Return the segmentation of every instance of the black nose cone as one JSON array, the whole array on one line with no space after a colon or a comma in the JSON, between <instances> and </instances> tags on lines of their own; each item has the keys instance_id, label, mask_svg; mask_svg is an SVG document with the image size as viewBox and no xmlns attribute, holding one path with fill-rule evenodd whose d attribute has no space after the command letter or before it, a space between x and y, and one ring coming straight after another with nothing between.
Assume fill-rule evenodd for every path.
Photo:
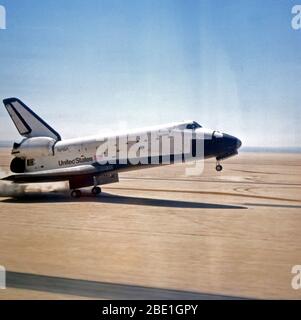
<instances>
[{"instance_id":1,"label":"black nose cone","mask_svg":"<svg viewBox=\"0 0 301 320\"><path fill-rule=\"evenodd\" d=\"M235 137L228 134L223 133L223 141L224 147L235 150L240 148L242 143L239 139Z\"/></svg>"}]
</instances>

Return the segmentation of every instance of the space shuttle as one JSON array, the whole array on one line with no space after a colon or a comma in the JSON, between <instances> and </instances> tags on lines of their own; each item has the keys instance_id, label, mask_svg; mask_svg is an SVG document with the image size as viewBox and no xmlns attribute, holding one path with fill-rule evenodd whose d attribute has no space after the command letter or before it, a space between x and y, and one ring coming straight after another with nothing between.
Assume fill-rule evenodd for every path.
<instances>
[{"instance_id":1,"label":"space shuttle","mask_svg":"<svg viewBox=\"0 0 301 320\"><path fill-rule=\"evenodd\" d=\"M66 181L69 183L71 197L78 198L82 195L81 188L91 187L92 194L96 195L101 193L101 185L118 182L118 173L126 171L144 169L155 165L159 166L210 158L216 158L216 171L222 171L221 161L237 154L242 142L239 139L226 133L204 128L195 121L184 121L132 130L125 132L117 132L113 134L70 139L62 139L60 134L35 113L18 98L9 98L2 101L19 133L23 138L21 142L14 142L11 153L13 157L9 168L13 174L1 179L19 184Z\"/></svg>"}]
</instances>

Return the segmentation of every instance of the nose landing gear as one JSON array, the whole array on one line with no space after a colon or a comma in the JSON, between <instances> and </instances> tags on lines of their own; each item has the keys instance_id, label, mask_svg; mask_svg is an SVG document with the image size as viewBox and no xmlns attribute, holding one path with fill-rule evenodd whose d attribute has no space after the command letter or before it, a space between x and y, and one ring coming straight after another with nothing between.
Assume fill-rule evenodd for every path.
<instances>
[{"instance_id":1,"label":"nose landing gear","mask_svg":"<svg viewBox=\"0 0 301 320\"><path fill-rule=\"evenodd\" d=\"M216 166L216 171L220 172L221 170L222 172L223 167L222 166L219 162L218 160Z\"/></svg>"}]
</instances>

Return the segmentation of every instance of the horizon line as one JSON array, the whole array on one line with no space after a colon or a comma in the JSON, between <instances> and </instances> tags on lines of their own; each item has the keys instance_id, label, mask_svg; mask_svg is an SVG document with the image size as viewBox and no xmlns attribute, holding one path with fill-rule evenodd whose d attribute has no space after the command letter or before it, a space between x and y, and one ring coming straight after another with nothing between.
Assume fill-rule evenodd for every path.
<instances>
[{"instance_id":1,"label":"horizon line","mask_svg":"<svg viewBox=\"0 0 301 320\"><path fill-rule=\"evenodd\" d=\"M287 152L288 153L301 153L301 146L242 146L239 151L240 152L263 152L276 153L278 152L283 153ZM9 148L13 146L14 140L0 140L0 148Z\"/></svg>"}]
</instances>

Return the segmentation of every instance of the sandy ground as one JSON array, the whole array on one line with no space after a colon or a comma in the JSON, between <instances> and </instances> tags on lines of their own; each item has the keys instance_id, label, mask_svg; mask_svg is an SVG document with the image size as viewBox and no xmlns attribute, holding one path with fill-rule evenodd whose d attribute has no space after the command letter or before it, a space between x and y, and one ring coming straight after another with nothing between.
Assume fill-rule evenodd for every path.
<instances>
[{"instance_id":1,"label":"sandy ground","mask_svg":"<svg viewBox=\"0 0 301 320\"><path fill-rule=\"evenodd\" d=\"M294 290L291 286L292 277L291 268L301 262L301 154L261 154L243 153L223 162L224 172L216 173L214 160L206 161L204 174L197 176L187 176L184 169L190 165L178 165L155 168L121 174L120 183L103 186L103 195L94 198L88 194L80 200L72 200L65 191L55 191L63 185L48 185L41 194L36 186L28 188L26 197L0 197L0 262L8 271L125 285L244 297L265 298L301 298L301 290ZM0 290L0 299L48 298L52 299L69 298L68 294L49 292L45 289L38 291L26 287L21 289L11 288ZM3 171L7 170L10 159L8 150L0 149L0 165Z\"/></svg>"}]
</instances>

